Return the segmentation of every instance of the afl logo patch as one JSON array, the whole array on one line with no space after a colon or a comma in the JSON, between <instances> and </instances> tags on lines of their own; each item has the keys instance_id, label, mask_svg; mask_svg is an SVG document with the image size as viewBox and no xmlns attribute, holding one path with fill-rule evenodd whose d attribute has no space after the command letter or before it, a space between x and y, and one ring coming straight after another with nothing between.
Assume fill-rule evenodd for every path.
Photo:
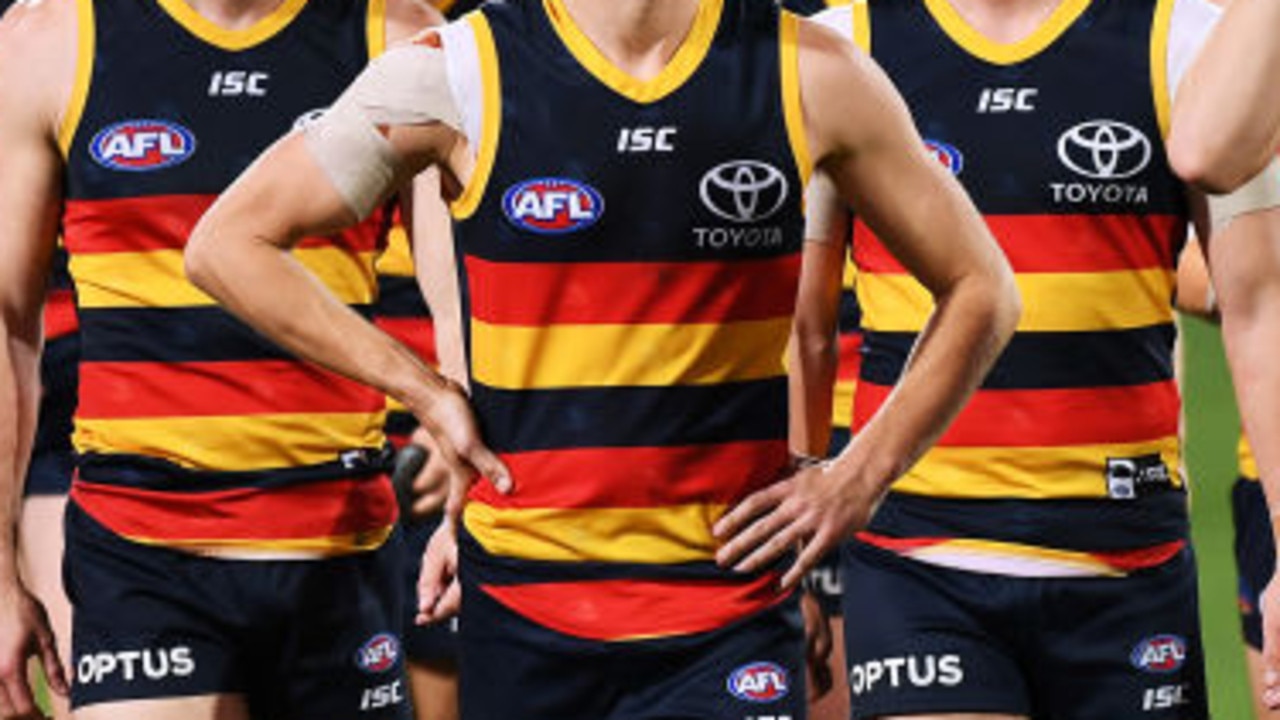
<instances>
[{"instance_id":1,"label":"afl logo patch","mask_svg":"<svg viewBox=\"0 0 1280 720\"><path fill-rule=\"evenodd\" d=\"M1131 664L1136 668L1149 673L1162 674L1174 673L1182 667L1186 659L1187 652L1186 643L1182 637L1170 634L1165 634L1146 638L1135 646L1130 655Z\"/></svg>"},{"instance_id":2,"label":"afl logo patch","mask_svg":"<svg viewBox=\"0 0 1280 720\"><path fill-rule=\"evenodd\" d=\"M927 151L955 176L960 175L964 167L964 156L956 147L947 143L926 138L925 143Z\"/></svg>"},{"instance_id":3,"label":"afl logo patch","mask_svg":"<svg viewBox=\"0 0 1280 720\"><path fill-rule=\"evenodd\" d=\"M781 209L788 196L788 183L782 172L770 164L754 160L734 160L714 167L702 177L699 187L700 196L707 209L720 218L740 224L760 222L769 218Z\"/></svg>"},{"instance_id":4,"label":"afl logo patch","mask_svg":"<svg viewBox=\"0 0 1280 720\"><path fill-rule=\"evenodd\" d=\"M1096 180L1119 180L1133 177L1146 168L1152 158L1153 151L1151 142L1143 132L1136 128L1120 121L1100 119L1080 123L1067 130L1058 140L1057 149L1060 160L1067 168L1084 177Z\"/></svg>"},{"instance_id":5,"label":"afl logo patch","mask_svg":"<svg viewBox=\"0 0 1280 720\"><path fill-rule=\"evenodd\" d=\"M585 229L595 224L604 214L604 201L600 193L586 183L566 178L545 177L526 181L510 187L503 195L502 204L505 215L516 227L536 233L550 235L567 234Z\"/></svg>"},{"instance_id":6,"label":"afl logo patch","mask_svg":"<svg viewBox=\"0 0 1280 720\"><path fill-rule=\"evenodd\" d=\"M386 672L395 666L400 656L400 645L395 636L389 633L379 633L366 642L356 651L355 660L357 666L364 672L373 674Z\"/></svg>"},{"instance_id":7,"label":"afl logo patch","mask_svg":"<svg viewBox=\"0 0 1280 720\"><path fill-rule=\"evenodd\" d=\"M771 703L785 698L789 692L789 684L787 672L779 665L769 662L754 662L736 669L727 677L726 688L729 693L740 700L755 703Z\"/></svg>"},{"instance_id":8,"label":"afl logo patch","mask_svg":"<svg viewBox=\"0 0 1280 720\"><path fill-rule=\"evenodd\" d=\"M170 121L151 119L120 121L99 131L92 139L89 149L94 161L108 169L131 172L148 172L178 165L189 159L196 151L196 142L194 134L182 125Z\"/></svg>"}]
</instances>

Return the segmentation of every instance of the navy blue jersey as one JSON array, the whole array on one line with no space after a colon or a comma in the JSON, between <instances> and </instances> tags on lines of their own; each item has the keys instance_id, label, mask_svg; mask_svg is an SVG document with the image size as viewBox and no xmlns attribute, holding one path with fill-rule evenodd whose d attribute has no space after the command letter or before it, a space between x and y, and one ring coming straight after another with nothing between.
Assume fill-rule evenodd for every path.
<instances>
[{"instance_id":1,"label":"navy blue jersey","mask_svg":"<svg viewBox=\"0 0 1280 720\"><path fill-rule=\"evenodd\" d=\"M702 3L690 34L663 73L649 81L637 80L608 63L579 31L559 1L488 3L470 22L485 79L485 125L475 177L455 207L473 401L487 440L513 471L517 491L505 498L478 484L466 512L464 547L473 581L500 602L540 624L577 637L608 641L681 636L714 629L780 601L776 571L743 577L716 568L711 526L729 504L779 478L787 463L786 377L782 362L796 292L802 236L801 200L807 167L796 75L796 18L767 2L719 0Z\"/></svg>"},{"instance_id":2,"label":"navy blue jersey","mask_svg":"<svg viewBox=\"0 0 1280 720\"><path fill-rule=\"evenodd\" d=\"M395 515L390 485L380 478L385 404L380 393L297 360L225 312L185 279L182 256L187 237L206 208L267 146L329 105L383 45L382 3L376 0L287 0L256 25L239 31L220 30L180 0L81 0L81 60L64 140L67 166L63 230L79 302L83 361L74 440L82 462L72 497L99 522L134 540L209 551L343 553L377 546L388 535ZM362 311L376 299L373 259L383 244L384 218L381 213L354 229L332 237L304 239L293 255L344 301Z\"/></svg>"}]
</instances>

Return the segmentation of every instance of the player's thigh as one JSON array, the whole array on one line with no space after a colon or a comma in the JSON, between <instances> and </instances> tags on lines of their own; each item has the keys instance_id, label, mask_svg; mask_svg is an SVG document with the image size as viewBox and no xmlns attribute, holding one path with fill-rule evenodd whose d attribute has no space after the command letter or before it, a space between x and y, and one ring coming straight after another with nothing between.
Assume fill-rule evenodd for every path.
<instances>
[{"instance_id":1,"label":"player's thigh","mask_svg":"<svg viewBox=\"0 0 1280 720\"><path fill-rule=\"evenodd\" d=\"M456 664L452 662L419 662L411 659L407 667L415 720L455 720L459 717L458 702L458 674Z\"/></svg>"},{"instance_id":2,"label":"player's thigh","mask_svg":"<svg viewBox=\"0 0 1280 720\"><path fill-rule=\"evenodd\" d=\"M208 695L161 699L131 700L97 704L76 709L72 715L73 720L249 720L250 715L243 697L231 694ZM261 718L261 720L274 720L271 718Z\"/></svg>"},{"instance_id":3,"label":"player's thigh","mask_svg":"<svg viewBox=\"0 0 1280 720\"><path fill-rule=\"evenodd\" d=\"M1264 671L1261 652L1251 647L1246 647L1246 661L1249 677L1252 703L1255 709L1254 716L1257 720L1280 720L1280 710L1271 710L1261 701L1262 693L1264 687L1263 676Z\"/></svg>"},{"instance_id":4,"label":"player's thigh","mask_svg":"<svg viewBox=\"0 0 1280 720\"><path fill-rule=\"evenodd\" d=\"M833 644L832 651L828 659L828 668L833 681L832 689L820 699L809 704L809 720L849 720L849 703L847 678L845 669L844 630L843 616L835 615L829 618Z\"/></svg>"}]
</instances>

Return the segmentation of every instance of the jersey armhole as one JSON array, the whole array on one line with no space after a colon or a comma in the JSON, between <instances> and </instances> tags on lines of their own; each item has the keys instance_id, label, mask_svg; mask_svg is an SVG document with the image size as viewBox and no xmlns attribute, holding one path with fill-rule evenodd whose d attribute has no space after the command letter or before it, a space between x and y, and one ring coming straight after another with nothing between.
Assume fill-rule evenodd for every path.
<instances>
[{"instance_id":1,"label":"jersey armhole","mask_svg":"<svg viewBox=\"0 0 1280 720\"><path fill-rule=\"evenodd\" d=\"M366 35L368 58L371 60L380 56L385 52L387 43L387 15L386 10L387 0L368 0L366 12Z\"/></svg>"},{"instance_id":2,"label":"jersey armhole","mask_svg":"<svg viewBox=\"0 0 1280 720\"><path fill-rule=\"evenodd\" d=\"M807 186L812 169L812 163L805 126L799 78L799 62L798 41L799 17L785 10L779 13L780 81L785 126L794 161L802 184Z\"/></svg>"},{"instance_id":3,"label":"jersey armhole","mask_svg":"<svg viewBox=\"0 0 1280 720\"><path fill-rule=\"evenodd\" d=\"M1167 137L1169 132L1172 97L1169 74L1169 43L1175 0L1157 0L1150 40L1150 68L1152 89L1156 118L1162 137Z\"/></svg>"},{"instance_id":4,"label":"jersey armhole","mask_svg":"<svg viewBox=\"0 0 1280 720\"><path fill-rule=\"evenodd\" d=\"M75 74L71 92L58 132L57 140L64 159L69 157L72 143L78 130L83 113L87 103L94 65L96 40L96 30L93 0L76 0L76 30L77 34Z\"/></svg>"},{"instance_id":5,"label":"jersey armhole","mask_svg":"<svg viewBox=\"0 0 1280 720\"><path fill-rule=\"evenodd\" d=\"M850 12L851 26L851 35L855 44L867 54L871 55L871 34L869 0L856 0L852 3Z\"/></svg>"},{"instance_id":6,"label":"jersey armhole","mask_svg":"<svg viewBox=\"0 0 1280 720\"><path fill-rule=\"evenodd\" d=\"M441 30L441 37L445 46L448 78L454 97L458 101L464 124L464 133L475 155L474 168L470 178L459 197L451 203L450 210L456 220L466 220L476 211L481 201L496 159L500 135L502 111L499 62L491 28L483 12L475 12Z\"/></svg>"}]
</instances>

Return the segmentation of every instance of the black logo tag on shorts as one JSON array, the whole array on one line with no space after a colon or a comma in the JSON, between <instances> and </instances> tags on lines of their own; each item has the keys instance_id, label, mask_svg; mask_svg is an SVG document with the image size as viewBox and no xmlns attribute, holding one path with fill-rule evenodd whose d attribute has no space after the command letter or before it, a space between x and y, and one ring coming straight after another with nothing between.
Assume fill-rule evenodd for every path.
<instances>
[{"instance_id":1,"label":"black logo tag on shorts","mask_svg":"<svg viewBox=\"0 0 1280 720\"><path fill-rule=\"evenodd\" d=\"M1170 471L1159 454L1152 454L1128 458L1107 458L1106 472L1109 498L1127 500L1156 491L1170 489L1173 484Z\"/></svg>"}]
</instances>

